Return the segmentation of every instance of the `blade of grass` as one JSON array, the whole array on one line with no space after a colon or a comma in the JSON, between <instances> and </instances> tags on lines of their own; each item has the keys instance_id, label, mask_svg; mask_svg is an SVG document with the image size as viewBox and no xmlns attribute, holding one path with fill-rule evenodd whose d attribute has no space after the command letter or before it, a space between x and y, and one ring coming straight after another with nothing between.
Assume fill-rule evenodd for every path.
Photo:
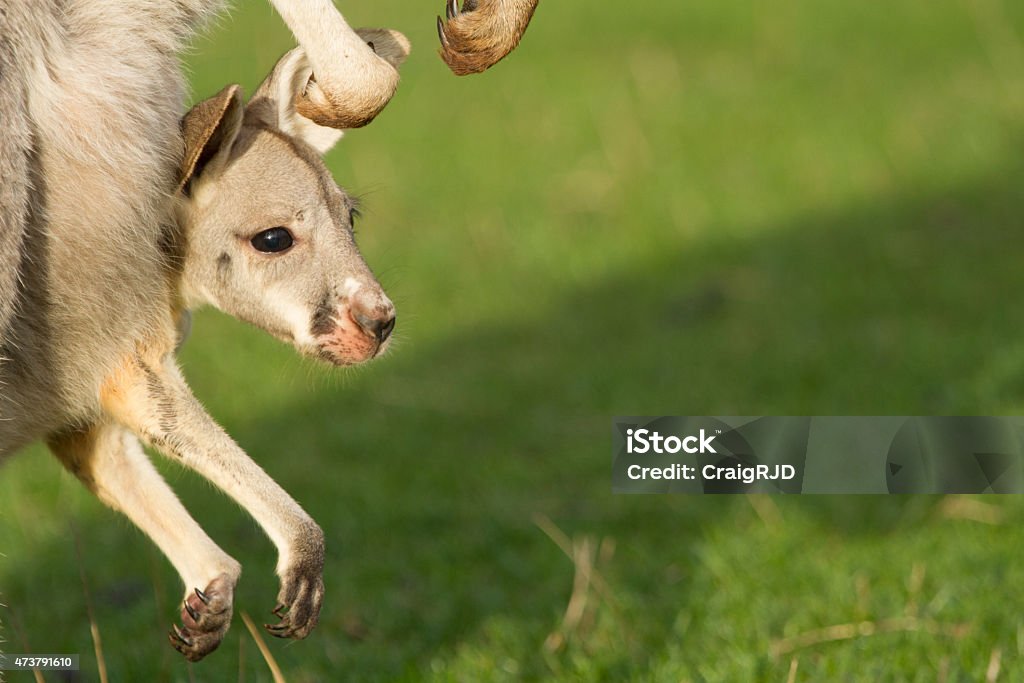
<instances>
[{"instance_id":1,"label":"blade of grass","mask_svg":"<svg viewBox=\"0 0 1024 683\"><path fill-rule=\"evenodd\" d=\"M271 673L275 683L286 683L286 680L281 670L254 623L248 614L243 611L241 617L246 627L251 635L264 659Z\"/></svg>"},{"instance_id":2,"label":"blade of grass","mask_svg":"<svg viewBox=\"0 0 1024 683\"><path fill-rule=\"evenodd\" d=\"M88 588L82 555L80 539L73 522L69 521L69 525L74 542L77 561L82 585L83 597L85 602L96 659L99 679L101 683L108 683L108 677L101 636L93 609Z\"/></svg>"}]
</instances>

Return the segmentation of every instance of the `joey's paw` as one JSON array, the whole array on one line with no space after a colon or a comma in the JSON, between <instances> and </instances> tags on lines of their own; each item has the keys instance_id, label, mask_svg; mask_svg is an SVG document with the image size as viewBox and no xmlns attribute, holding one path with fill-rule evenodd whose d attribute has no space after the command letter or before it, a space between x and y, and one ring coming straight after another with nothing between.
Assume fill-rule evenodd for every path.
<instances>
[{"instance_id":1,"label":"joey's paw","mask_svg":"<svg viewBox=\"0 0 1024 683\"><path fill-rule=\"evenodd\" d=\"M312 563L296 567L283 574L281 588L277 599L278 603L272 613L281 620L276 624L264 624L267 631L275 637L301 639L309 635L318 622L324 591L321 564Z\"/></svg>"},{"instance_id":2,"label":"joey's paw","mask_svg":"<svg viewBox=\"0 0 1024 683\"><path fill-rule=\"evenodd\" d=\"M482 72L502 59L516 47L526 30L539 0L464 0L460 10L457 0L446 0L445 11L447 22L438 17L437 25L441 48L440 55L455 75L463 75Z\"/></svg>"},{"instance_id":3,"label":"joey's paw","mask_svg":"<svg viewBox=\"0 0 1024 683\"><path fill-rule=\"evenodd\" d=\"M218 647L229 628L233 610L233 593L234 581L226 573L209 583L203 590L197 588L185 598L181 612L182 626L174 625L168 635L171 645L190 661L198 661Z\"/></svg>"}]
</instances>

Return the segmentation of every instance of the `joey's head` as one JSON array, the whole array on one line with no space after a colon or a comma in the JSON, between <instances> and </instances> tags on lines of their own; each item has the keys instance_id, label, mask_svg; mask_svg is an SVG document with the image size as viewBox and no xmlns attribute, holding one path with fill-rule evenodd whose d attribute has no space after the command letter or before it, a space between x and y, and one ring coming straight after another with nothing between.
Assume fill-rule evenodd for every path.
<instances>
[{"instance_id":1,"label":"joey's head","mask_svg":"<svg viewBox=\"0 0 1024 683\"><path fill-rule=\"evenodd\" d=\"M395 324L395 309L363 259L354 241L353 224L357 214L354 200L336 184L320 157L343 135L341 130L319 126L295 112L295 99L316 86L309 63L300 48L286 54L246 106L236 86L229 86L216 96L195 106L181 122L186 145L181 187L182 293L187 307L208 303L231 315L258 326L307 354L340 365L358 364L384 352ZM406 42L399 56L398 63L407 51Z\"/></svg>"}]
</instances>

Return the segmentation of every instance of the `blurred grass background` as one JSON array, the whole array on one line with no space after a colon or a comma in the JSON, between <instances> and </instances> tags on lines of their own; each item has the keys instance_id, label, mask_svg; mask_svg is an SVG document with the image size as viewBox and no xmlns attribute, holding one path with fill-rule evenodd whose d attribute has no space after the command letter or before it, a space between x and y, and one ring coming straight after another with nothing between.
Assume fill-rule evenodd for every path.
<instances>
[{"instance_id":1,"label":"blurred grass background","mask_svg":"<svg viewBox=\"0 0 1024 683\"><path fill-rule=\"evenodd\" d=\"M1023 268L1024 5L1003 0L898 0L882 5L826 0L610 3L544 0L519 51L484 76L455 80L434 54L436 3L391 0L342 5L353 24L398 27L414 41L398 95L371 127L349 133L328 159L339 183L364 199L359 245L398 306L398 343L387 359L343 374L312 366L266 336L211 311L200 314L181 361L197 393L232 436L318 519L328 536L327 596L319 629L305 642L268 644L289 680L1024 681L1024 620L1020 610L1024 509L1022 499L612 497L608 424L613 414L1019 414L1024 407ZM0 484L0 614L6 651L81 652L84 681L97 679L80 571L86 578L112 681L267 681L271 675L238 618L220 651L189 667L163 642L182 593L176 575L147 539L100 505L38 447L6 464ZM293 40L265 2L249 1L198 42L189 62L197 100L236 80L250 93ZM235 606L266 622L276 594L273 548L247 516L203 481L173 468L163 469L203 527L245 567ZM874 623L855 636L832 625Z\"/></svg>"}]
</instances>

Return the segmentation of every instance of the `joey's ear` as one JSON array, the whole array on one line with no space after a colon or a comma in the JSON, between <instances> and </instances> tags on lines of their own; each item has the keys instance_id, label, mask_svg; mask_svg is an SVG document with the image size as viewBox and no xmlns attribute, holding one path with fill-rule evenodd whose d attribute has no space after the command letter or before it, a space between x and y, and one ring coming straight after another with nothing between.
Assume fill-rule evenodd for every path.
<instances>
[{"instance_id":1,"label":"joey's ear","mask_svg":"<svg viewBox=\"0 0 1024 683\"><path fill-rule=\"evenodd\" d=\"M397 69L405 61L411 50L410 42L403 34L395 30L379 28L359 28L355 31L378 55Z\"/></svg>"},{"instance_id":2,"label":"joey's ear","mask_svg":"<svg viewBox=\"0 0 1024 683\"><path fill-rule=\"evenodd\" d=\"M195 105L182 119L181 125L185 146L185 152L180 169L178 190L185 188L189 182L204 172L222 166L226 160L242 125L244 108L239 85L229 85L216 95Z\"/></svg>"},{"instance_id":3,"label":"joey's ear","mask_svg":"<svg viewBox=\"0 0 1024 683\"><path fill-rule=\"evenodd\" d=\"M292 50L284 55L275 66L272 72L255 93L246 110L246 116L255 118L266 124L277 128L288 135L301 139L322 154L331 149L343 135L344 129L319 125L298 112L296 105L301 98L313 106L330 109L331 103L317 82L313 67L302 47ZM404 61L410 50L410 43L401 33L388 29L364 29L356 31L376 52L383 59L396 68Z\"/></svg>"}]
</instances>

